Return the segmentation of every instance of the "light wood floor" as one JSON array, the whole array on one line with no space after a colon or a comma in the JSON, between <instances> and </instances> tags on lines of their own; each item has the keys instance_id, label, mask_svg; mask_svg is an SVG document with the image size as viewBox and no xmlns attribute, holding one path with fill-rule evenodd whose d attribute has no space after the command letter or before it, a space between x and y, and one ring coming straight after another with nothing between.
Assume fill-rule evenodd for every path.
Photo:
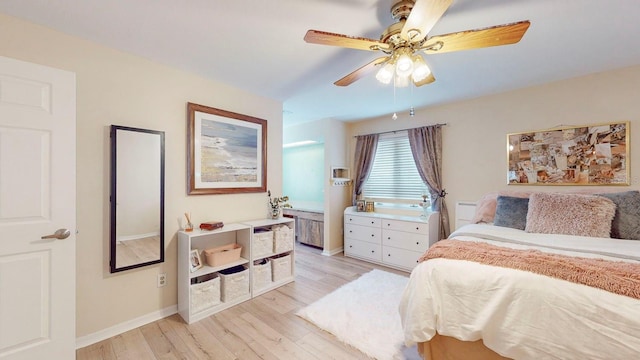
<instances>
[{"instance_id":1,"label":"light wood floor","mask_svg":"<svg viewBox=\"0 0 640 360\"><path fill-rule=\"evenodd\" d=\"M160 239L158 235L144 238L117 242L116 247L116 266L119 268L135 264L148 262L160 259Z\"/></svg>"},{"instance_id":2,"label":"light wood floor","mask_svg":"<svg viewBox=\"0 0 640 360\"><path fill-rule=\"evenodd\" d=\"M310 304L344 284L354 280L364 273L376 268L408 276L405 272L398 271L338 255L329 257L321 255L320 250L304 245L296 245L296 281L192 324L188 325L176 314L76 351L77 360L94 359L129 359L133 360L152 359L213 359L217 360L234 359L244 360L259 359L273 360L278 359L368 359L366 355L342 343L332 335L321 330L295 315L296 311Z\"/></svg>"}]
</instances>

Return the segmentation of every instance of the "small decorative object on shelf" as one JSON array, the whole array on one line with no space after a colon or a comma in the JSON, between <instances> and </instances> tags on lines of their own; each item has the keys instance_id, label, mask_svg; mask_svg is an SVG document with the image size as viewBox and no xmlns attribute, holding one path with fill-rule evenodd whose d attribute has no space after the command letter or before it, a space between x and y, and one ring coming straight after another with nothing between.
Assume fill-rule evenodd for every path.
<instances>
[{"instance_id":1,"label":"small decorative object on shelf","mask_svg":"<svg viewBox=\"0 0 640 360\"><path fill-rule=\"evenodd\" d=\"M270 207L270 215L272 219L277 219L280 217L282 208L289 208L292 206L288 202L289 199L288 196L276 197L272 198L270 190L268 190L269 203Z\"/></svg>"},{"instance_id":2,"label":"small decorative object on shelf","mask_svg":"<svg viewBox=\"0 0 640 360\"><path fill-rule=\"evenodd\" d=\"M209 231L218 229L223 227L224 225L222 221L211 221L209 222L205 222L200 224L200 229L203 230L207 230Z\"/></svg>"},{"instance_id":3,"label":"small decorative object on shelf","mask_svg":"<svg viewBox=\"0 0 640 360\"><path fill-rule=\"evenodd\" d=\"M193 223L192 225L190 214L185 212L185 214L184 214L187 221L186 225L185 226L184 231L189 232L193 231Z\"/></svg>"}]
</instances>

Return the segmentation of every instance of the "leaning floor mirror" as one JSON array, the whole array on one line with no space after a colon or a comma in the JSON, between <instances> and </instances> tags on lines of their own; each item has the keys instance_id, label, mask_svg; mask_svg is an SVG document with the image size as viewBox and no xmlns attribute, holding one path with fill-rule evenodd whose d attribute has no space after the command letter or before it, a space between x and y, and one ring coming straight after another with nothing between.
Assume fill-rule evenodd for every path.
<instances>
[{"instance_id":1,"label":"leaning floor mirror","mask_svg":"<svg viewBox=\"0 0 640 360\"><path fill-rule=\"evenodd\" d=\"M165 261L164 259L164 132L159 131L111 125L110 134L111 156L110 210L110 269L111 273L132 269Z\"/></svg>"}]
</instances>

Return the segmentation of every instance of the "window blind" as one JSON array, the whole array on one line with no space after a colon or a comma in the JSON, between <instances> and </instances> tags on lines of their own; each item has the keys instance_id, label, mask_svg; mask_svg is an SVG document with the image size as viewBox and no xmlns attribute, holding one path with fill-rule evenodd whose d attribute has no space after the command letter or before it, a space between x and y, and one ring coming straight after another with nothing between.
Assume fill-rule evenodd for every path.
<instances>
[{"instance_id":1,"label":"window blind","mask_svg":"<svg viewBox=\"0 0 640 360\"><path fill-rule=\"evenodd\" d=\"M409 143L408 136L406 131L396 133L380 135L375 157L369 177L365 183L363 190L365 197L381 200L386 199L422 201L422 195L426 188L418 172L414 162Z\"/></svg>"}]
</instances>

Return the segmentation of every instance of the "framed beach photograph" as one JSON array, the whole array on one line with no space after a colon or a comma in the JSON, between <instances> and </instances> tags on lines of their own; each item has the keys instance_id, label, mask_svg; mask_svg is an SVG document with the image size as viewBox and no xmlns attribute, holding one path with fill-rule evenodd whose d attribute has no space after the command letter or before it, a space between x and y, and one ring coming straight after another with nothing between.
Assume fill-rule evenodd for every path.
<instances>
[{"instance_id":1,"label":"framed beach photograph","mask_svg":"<svg viewBox=\"0 0 640 360\"><path fill-rule=\"evenodd\" d=\"M629 170L629 122L616 122L603 124L569 127L511 134L507 134L508 172L508 184L545 185L630 185Z\"/></svg>"},{"instance_id":2,"label":"framed beach photograph","mask_svg":"<svg viewBox=\"0 0 640 360\"><path fill-rule=\"evenodd\" d=\"M187 142L188 148L187 171L188 195L265 192L267 175L266 171L267 153L267 121L262 119L196 104L188 103L188 129Z\"/></svg>"},{"instance_id":3,"label":"framed beach photograph","mask_svg":"<svg viewBox=\"0 0 640 360\"><path fill-rule=\"evenodd\" d=\"M199 269L203 266L199 250L197 249L192 249L190 252L190 272L194 272Z\"/></svg>"}]
</instances>

